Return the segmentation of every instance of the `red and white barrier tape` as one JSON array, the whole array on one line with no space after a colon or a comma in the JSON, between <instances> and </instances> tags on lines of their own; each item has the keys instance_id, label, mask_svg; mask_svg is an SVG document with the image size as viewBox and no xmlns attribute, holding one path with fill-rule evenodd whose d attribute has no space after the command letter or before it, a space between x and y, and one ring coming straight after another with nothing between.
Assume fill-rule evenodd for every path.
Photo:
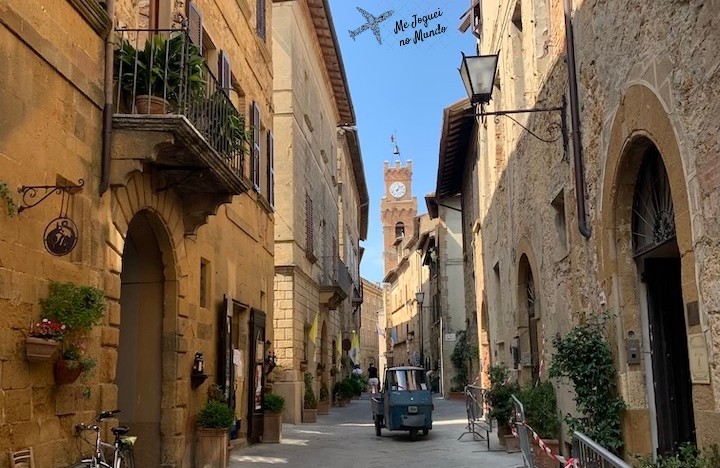
<instances>
[{"instance_id":1,"label":"red and white barrier tape","mask_svg":"<svg viewBox=\"0 0 720 468\"><path fill-rule=\"evenodd\" d=\"M519 435L515 426L520 425L526 427L532 434L532 438L545 453L552 458L563 464L564 468L579 468L579 460L571 457L566 459L564 456L554 454L550 448L543 441L535 431L525 422L515 423L517 422L510 421L511 432L514 437L518 438Z\"/></svg>"}]
</instances>

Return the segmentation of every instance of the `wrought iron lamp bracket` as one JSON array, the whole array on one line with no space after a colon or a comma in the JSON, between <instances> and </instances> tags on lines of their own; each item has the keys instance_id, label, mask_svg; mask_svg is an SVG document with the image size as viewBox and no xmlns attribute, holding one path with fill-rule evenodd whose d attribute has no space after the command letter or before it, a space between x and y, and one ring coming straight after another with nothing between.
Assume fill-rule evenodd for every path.
<instances>
[{"instance_id":1,"label":"wrought iron lamp bracket","mask_svg":"<svg viewBox=\"0 0 720 468\"><path fill-rule=\"evenodd\" d=\"M59 185L55 185L23 186L19 187L18 191L21 195L21 206L17 209L18 213L36 206L53 194L61 194L65 193L71 195L81 191L84 184L84 179L79 179L77 184ZM37 192L42 191L41 194Z\"/></svg>"},{"instance_id":2,"label":"wrought iron lamp bracket","mask_svg":"<svg viewBox=\"0 0 720 468\"><path fill-rule=\"evenodd\" d=\"M560 106L545 108L519 109L503 111L497 111L485 112L482 103L480 113L474 115L481 118L482 123L486 116L494 116L495 123L499 123L499 116L504 116L510 119L519 125L532 136L540 141L547 143L551 143L556 141L562 137L564 154L567 154L568 142L568 137L566 117L566 109L567 105L565 95ZM536 113L540 112L560 112L561 118L560 123L556 122L550 123L547 127L548 138L543 138L512 117L513 114Z\"/></svg>"}]
</instances>

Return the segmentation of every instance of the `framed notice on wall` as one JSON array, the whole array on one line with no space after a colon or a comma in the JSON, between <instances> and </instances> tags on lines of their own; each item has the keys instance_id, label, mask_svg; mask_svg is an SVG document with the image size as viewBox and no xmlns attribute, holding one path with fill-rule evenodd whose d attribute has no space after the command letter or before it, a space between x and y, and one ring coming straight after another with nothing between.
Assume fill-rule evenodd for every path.
<instances>
[{"instance_id":1,"label":"framed notice on wall","mask_svg":"<svg viewBox=\"0 0 720 468\"><path fill-rule=\"evenodd\" d=\"M710 384L710 376L707 350L705 337L703 333L696 334L690 334L688 337L688 345L691 379L692 383L703 384Z\"/></svg>"},{"instance_id":2,"label":"framed notice on wall","mask_svg":"<svg viewBox=\"0 0 720 468\"><path fill-rule=\"evenodd\" d=\"M256 342L256 346L255 357L256 363L262 363L264 360L264 343L261 339Z\"/></svg>"}]
</instances>

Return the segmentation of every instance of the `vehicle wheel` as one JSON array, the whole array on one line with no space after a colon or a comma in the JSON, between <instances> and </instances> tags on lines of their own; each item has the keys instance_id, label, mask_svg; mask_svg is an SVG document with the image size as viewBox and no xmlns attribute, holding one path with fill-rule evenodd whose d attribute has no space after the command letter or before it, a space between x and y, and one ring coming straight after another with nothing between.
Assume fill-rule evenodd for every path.
<instances>
[{"instance_id":1,"label":"vehicle wheel","mask_svg":"<svg viewBox=\"0 0 720 468\"><path fill-rule=\"evenodd\" d=\"M427 436L429 432L429 429L425 428L422 431L423 435Z\"/></svg>"},{"instance_id":2,"label":"vehicle wheel","mask_svg":"<svg viewBox=\"0 0 720 468\"><path fill-rule=\"evenodd\" d=\"M378 420L377 422L376 420L375 425L375 432L376 436L380 437L381 435L381 426Z\"/></svg>"},{"instance_id":3,"label":"vehicle wheel","mask_svg":"<svg viewBox=\"0 0 720 468\"><path fill-rule=\"evenodd\" d=\"M410 429L410 440L413 441L417 441L418 431L417 429Z\"/></svg>"}]
</instances>

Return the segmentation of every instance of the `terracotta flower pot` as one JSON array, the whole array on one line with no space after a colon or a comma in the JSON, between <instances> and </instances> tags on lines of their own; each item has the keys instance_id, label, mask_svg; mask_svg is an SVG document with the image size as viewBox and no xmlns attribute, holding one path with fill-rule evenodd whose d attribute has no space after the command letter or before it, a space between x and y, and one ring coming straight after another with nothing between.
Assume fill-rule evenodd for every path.
<instances>
[{"instance_id":1,"label":"terracotta flower pot","mask_svg":"<svg viewBox=\"0 0 720 468\"><path fill-rule=\"evenodd\" d=\"M533 441L531 439L533 460L533 466L539 468L554 468L558 466L558 462L552 458ZM542 439L543 443L550 448L553 453L558 455L560 454L559 445L559 441L555 439Z\"/></svg>"},{"instance_id":2,"label":"terracotta flower pot","mask_svg":"<svg viewBox=\"0 0 720 468\"><path fill-rule=\"evenodd\" d=\"M37 362L46 361L50 359L58 348L60 344L56 341L51 339L32 337L26 337L26 353L28 361L33 362Z\"/></svg>"},{"instance_id":3,"label":"terracotta flower pot","mask_svg":"<svg viewBox=\"0 0 720 468\"><path fill-rule=\"evenodd\" d=\"M56 361L55 360L54 369L55 380L58 385L70 384L76 381L82 372L83 370L82 366L79 361L72 361L60 359Z\"/></svg>"},{"instance_id":4,"label":"terracotta flower pot","mask_svg":"<svg viewBox=\"0 0 720 468\"><path fill-rule=\"evenodd\" d=\"M171 111L171 107L168 101L160 97L148 95L138 95L135 99L135 106L138 114L166 114Z\"/></svg>"}]
</instances>

